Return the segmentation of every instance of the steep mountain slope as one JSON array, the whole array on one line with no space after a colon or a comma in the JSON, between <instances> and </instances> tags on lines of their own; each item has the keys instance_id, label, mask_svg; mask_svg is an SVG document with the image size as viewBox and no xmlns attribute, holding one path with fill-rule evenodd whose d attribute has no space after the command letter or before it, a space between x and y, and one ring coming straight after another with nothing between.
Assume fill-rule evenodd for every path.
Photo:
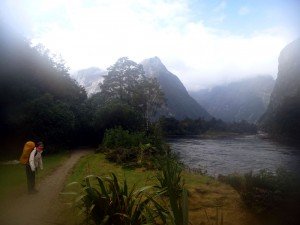
<instances>
[{"instance_id":1,"label":"steep mountain slope","mask_svg":"<svg viewBox=\"0 0 300 225\"><path fill-rule=\"evenodd\" d=\"M271 93L275 83L274 79L270 76L257 76L257 77L245 79L240 81L231 83L227 85L219 86L215 87L211 89L206 89L195 92L190 92L191 96L195 98L211 115L215 117L223 120L227 122L231 122L245 120L249 122L254 123L258 121L262 114L266 111L269 101Z\"/></svg>"},{"instance_id":2,"label":"steep mountain slope","mask_svg":"<svg viewBox=\"0 0 300 225\"><path fill-rule=\"evenodd\" d=\"M286 46L281 52L279 58L278 74L274 89L272 93L269 105L267 110L261 120L261 124L264 129L271 133L290 137L295 138L300 138L300 61L299 63L300 55L300 38L299 38Z\"/></svg>"},{"instance_id":3,"label":"steep mountain slope","mask_svg":"<svg viewBox=\"0 0 300 225\"><path fill-rule=\"evenodd\" d=\"M183 119L187 117L194 119L199 118L210 119L211 117L207 111L198 104L188 93L186 89L177 76L176 76L167 70L158 57L146 59L141 62L144 68L145 75L149 77L156 77L162 89L165 94L165 97L167 101L167 108L160 113L167 116L172 116L178 119Z\"/></svg>"},{"instance_id":4,"label":"steep mountain slope","mask_svg":"<svg viewBox=\"0 0 300 225\"><path fill-rule=\"evenodd\" d=\"M102 77L105 75L107 75L107 71L100 69L96 67L89 67L91 68L84 69L77 71L71 75L80 85L84 87L86 91L89 96L92 94L100 91L99 84L100 83L102 82L104 78Z\"/></svg>"}]
</instances>

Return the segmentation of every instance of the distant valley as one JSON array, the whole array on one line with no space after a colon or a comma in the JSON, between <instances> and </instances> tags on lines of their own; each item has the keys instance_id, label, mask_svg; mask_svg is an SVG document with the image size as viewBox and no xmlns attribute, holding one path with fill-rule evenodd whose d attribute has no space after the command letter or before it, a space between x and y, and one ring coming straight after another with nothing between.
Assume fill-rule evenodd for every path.
<instances>
[{"instance_id":1,"label":"distant valley","mask_svg":"<svg viewBox=\"0 0 300 225\"><path fill-rule=\"evenodd\" d=\"M194 92L190 92L190 95L195 98L197 102L203 106L212 116L218 119L221 119L226 122L236 122L244 120L251 123L256 123L266 110L268 106L270 98L275 82L273 77L265 75L258 76L230 83L231 84L217 86L210 89L204 89Z\"/></svg>"}]
</instances>

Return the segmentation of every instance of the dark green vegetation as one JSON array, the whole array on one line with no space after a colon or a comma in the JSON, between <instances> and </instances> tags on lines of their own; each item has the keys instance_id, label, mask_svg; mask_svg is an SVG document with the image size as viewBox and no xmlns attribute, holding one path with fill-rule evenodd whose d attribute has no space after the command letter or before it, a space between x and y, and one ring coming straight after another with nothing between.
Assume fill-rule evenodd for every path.
<instances>
[{"instance_id":1,"label":"dark green vegetation","mask_svg":"<svg viewBox=\"0 0 300 225\"><path fill-rule=\"evenodd\" d=\"M257 130L256 126L245 121L230 123L226 123L221 120L217 120L214 118L208 121L200 119L193 120L188 118L180 121L175 119L176 118L171 118L161 117L159 120L160 127L165 135L197 135L204 134L209 131L212 132L221 132L241 134L256 134Z\"/></svg>"},{"instance_id":2,"label":"dark green vegetation","mask_svg":"<svg viewBox=\"0 0 300 225\"><path fill-rule=\"evenodd\" d=\"M65 66L63 61L57 56L51 56L49 52L41 46L30 47L29 43L5 27L0 25L1 32L0 39L0 98L0 140L2 144L1 151L1 156L10 154L16 156L17 149L19 154L25 141L29 139L38 140L43 140L47 146L47 150L54 150L54 147L64 147L73 144L80 144L81 140L80 130L86 126L82 119L85 106L86 94L83 88L79 86L69 77L68 70Z\"/></svg>"},{"instance_id":3,"label":"dark green vegetation","mask_svg":"<svg viewBox=\"0 0 300 225\"><path fill-rule=\"evenodd\" d=\"M190 173L182 169L181 165L171 160L161 158L161 166L172 168L167 172L164 170L148 170L142 167L134 168L130 168L114 163L107 161L103 153L98 153L89 155L81 159L74 169L73 172L68 179L67 183L77 182L81 183L81 181L86 182L82 179L90 174L94 174L104 180L114 172L118 180L120 188L124 187L124 180L126 179L129 191L134 187L136 191L141 190L146 186L144 194L164 191L154 198L162 206L168 209L168 224L174 224L174 216L171 209L170 201L166 187L170 187L169 192L174 193L180 196L175 202L173 211L177 207L177 212L186 214L186 211L179 209L188 207L188 219L191 224L216 225L224 224L241 225L245 225L254 224L261 225L251 213L243 206L237 193L228 185L221 183L210 177L195 173ZM63 192L71 192L76 191L77 193L88 194L83 190L77 189L78 185L71 185ZM74 220L76 225L80 219L84 219L80 216L75 218L73 213L71 218L66 218L66 221ZM90 184L99 191L99 185L96 179L90 178L94 181ZM186 199L186 194L181 191L187 188L188 205L182 204ZM69 199L66 195L62 195L63 199ZM152 188L157 185L159 188Z\"/></svg>"},{"instance_id":4,"label":"dark green vegetation","mask_svg":"<svg viewBox=\"0 0 300 225\"><path fill-rule=\"evenodd\" d=\"M163 95L155 78L145 78L144 71L142 65L136 63L124 57L119 59L114 65L108 68L108 74L104 79L103 83L100 86L101 91L91 97L90 101L96 109L96 123L104 130L108 128L112 128L117 126L121 126L125 129L133 131L139 131L141 130L146 131L149 129L150 119L154 117L157 111L165 102Z\"/></svg>"},{"instance_id":5,"label":"dark green vegetation","mask_svg":"<svg viewBox=\"0 0 300 225\"><path fill-rule=\"evenodd\" d=\"M85 215L84 219L88 225L92 221L96 224L121 224L128 225L126 224L138 225L147 223L148 224L154 224L157 217L161 217L165 222L164 213L165 209L156 202L155 198L157 194L152 194L145 192L152 187L142 188L137 190L133 187L129 189L126 178L121 186L118 180L114 173L110 176L106 177L93 176L91 175L85 178L82 184L83 188L78 193L68 192L62 193L66 195L73 194L77 197L73 200L73 206L83 211ZM76 182L71 185L77 184Z\"/></svg>"},{"instance_id":6,"label":"dark green vegetation","mask_svg":"<svg viewBox=\"0 0 300 225\"><path fill-rule=\"evenodd\" d=\"M300 205L300 178L298 174L294 174L281 169L277 169L276 174L266 170L261 170L259 173L255 174L251 172L244 175L233 174L226 176L220 176L219 180L227 183L237 190L246 206L265 220L270 220L272 224L298 224L300 223L298 212Z\"/></svg>"},{"instance_id":7,"label":"dark green vegetation","mask_svg":"<svg viewBox=\"0 0 300 225\"><path fill-rule=\"evenodd\" d=\"M48 152L58 151L63 148L68 148L83 145L96 145L100 143L106 129L121 126L128 131L148 131L151 119L155 114L157 110L164 102L163 94L160 89L155 78L145 78L142 66L126 58L121 58L112 66L108 68L108 74L101 85L101 92L88 99L85 90L70 78L68 71L62 59L52 55L42 46L31 47L29 43L20 36L1 25L0 48L1 59L0 66L0 127L0 141L2 145L1 151L6 151L0 157L13 158L18 157L25 141L30 140L36 141L40 140L44 141Z\"/></svg>"},{"instance_id":8,"label":"dark green vegetation","mask_svg":"<svg viewBox=\"0 0 300 225\"><path fill-rule=\"evenodd\" d=\"M288 45L281 51L279 59L278 74L274 89L272 93L270 103L266 112L260 121L261 128L274 136L279 137L284 137L289 139L300 140L300 66L299 62L300 52L300 39L297 39Z\"/></svg>"},{"instance_id":9,"label":"dark green vegetation","mask_svg":"<svg viewBox=\"0 0 300 225\"><path fill-rule=\"evenodd\" d=\"M171 211L169 213L171 217L172 224L181 225L189 225L188 206L188 192L186 188L185 188L183 184L182 171L183 171L182 166L178 163L176 159L173 159L171 155L166 155L158 159L158 169L161 171L157 173L157 178L159 185L155 186L161 191L161 194L165 194L167 196L168 202L170 206Z\"/></svg>"},{"instance_id":10,"label":"dark green vegetation","mask_svg":"<svg viewBox=\"0 0 300 225\"><path fill-rule=\"evenodd\" d=\"M64 195L75 195L73 199L73 206L85 212L85 221L91 220L96 224L156 224L163 224L186 225L189 223L188 212L188 199L187 190L183 187L182 176L181 174L182 170L180 165L173 159L166 155L158 162L160 169L156 174L157 184L144 187L137 189L133 186L128 186L126 177L121 186L118 179L114 173L110 176L106 177L94 176L87 176L80 185L83 187L76 192L65 192ZM79 183L75 182L68 186L72 186Z\"/></svg>"},{"instance_id":11,"label":"dark green vegetation","mask_svg":"<svg viewBox=\"0 0 300 225\"><path fill-rule=\"evenodd\" d=\"M155 129L153 132L149 131L147 136L145 132L131 132L124 130L120 127L112 129L106 130L103 140L102 144L98 150L104 152L106 157L109 161L118 163L124 166L135 167L139 167L143 166L147 168L153 168L153 157L164 153L168 150L168 146L161 140L161 135L157 137Z\"/></svg>"}]
</instances>

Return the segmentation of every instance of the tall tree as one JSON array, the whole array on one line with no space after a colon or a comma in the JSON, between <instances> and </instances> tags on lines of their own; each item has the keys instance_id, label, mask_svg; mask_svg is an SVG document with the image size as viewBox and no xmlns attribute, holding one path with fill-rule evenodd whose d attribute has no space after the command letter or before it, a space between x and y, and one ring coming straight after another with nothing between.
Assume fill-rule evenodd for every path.
<instances>
[{"instance_id":1,"label":"tall tree","mask_svg":"<svg viewBox=\"0 0 300 225\"><path fill-rule=\"evenodd\" d=\"M123 102L129 103L127 104L134 105L133 100L134 100L134 96L145 78L144 73L143 67L135 62L130 60L126 57L121 57L123 58L118 59L115 64L108 68L108 75L104 79L103 83L100 85L101 91L104 95L106 100L110 101L112 99L119 99Z\"/></svg>"},{"instance_id":2,"label":"tall tree","mask_svg":"<svg viewBox=\"0 0 300 225\"><path fill-rule=\"evenodd\" d=\"M149 78L145 77L144 73L143 66L134 62L126 57L119 58L115 64L108 68L108 75L104 79L103 83L100 85L101 93L104 98L106 103L110 102L114 100L118 100L129 105L142 114L144 118L147 123L147 128L149 122L154 116L158 108L159 108L163 105L165 101L162 92L156 79L154 78Z\"/></svg>"}]
</instances>

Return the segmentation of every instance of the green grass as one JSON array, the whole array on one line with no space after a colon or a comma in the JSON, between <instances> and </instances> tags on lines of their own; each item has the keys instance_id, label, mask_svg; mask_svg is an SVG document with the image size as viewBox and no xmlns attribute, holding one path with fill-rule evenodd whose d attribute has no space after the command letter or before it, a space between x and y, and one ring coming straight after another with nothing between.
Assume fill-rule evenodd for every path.
<instances>
[{"instance_id":1,"label":"green grass","mask_svg":"<svg viewBox=\"0 0 300 225\"><path fill-rule=\"evenodd\" d=\"M218 181L208 176L188 172L187 170L182 173L185 186L188 190L189 200L189 213L191 224L205 224L203 225L213 224L216 213L216 204L222 201L224 205L222 209L226 223L228 224L235 225L248 225L250 220L254 222L251 224L261 224L243 207L238 194L233 188ZM122 184L125 176L129 187L131 187L135 184L137 188L155 184L157 185L158 183L155 177L157 171L151 170L147 170L142 168L130 169L124 169L122 166L112 163L105 159L105 155L102 153L88 155L80 159L67 179L66 184L76 181L76 182L80 182L88 175L96 175L98 176L109 175L114 172ZM68 211L64 211L66 224L78 224L78 217L74 216L73 212L65 213ZM203 206L208 206L205 212ZM208 221L208 217L210 218L210 222Z\"/></svg>"},{"instance_id":2,"label":"green grass","mask_svg":"<svg viewBox=\"0 0 300 225\"><path fill-rule=\"evenodd\" d=\"M146 184L154 184L155 178L155 172L142 169L125 169L121 166L110 162L106 160L104 154L100 153L96 154L91 154L82 158L75 166L72 173L66 182L69 183L75 181L80 181L86 176L91 174L101 176L105 175L109 175L114 172L118 178L122 183L125 177L130 187L131 186L136 183L137 187L142 187Z\"/></svg>"},{"instance_id":3,"label":"green grass","mask_svg":"<svg viewBox=\"0 0 300 225\"><path fill-rule=\"evenodd\" d=\"M74 168L72 173L67 180L67 184L76 181L81 181L85 176L93 174L98 176L109 175L114 172L121 182L126 177L129 187L135 184L137 188L142 187L148 185L153 185L158 183L155 177L157 171L151 170L147 170L143 168L129 169L123 167L114 163L112 163L105 159L105 155L103 153L99 153L95 154L91 154L81 158ZM183 177L185 184L190 187L194 187L205 184L208 182L214 182L212 178L195 174L184 172Z\"/></svg>"},{"instance_id":4,"label":"green grass","mask_svg":"<svg viewBox=\"0 0 300 225\"><path fill-rule=\"evenodd\" d=\"M5 165L1 164L0 167L0 201L4 200L8 198L12 195L17 195L26 192L27 185L26 180L25 166L21 164L9 165ZM37 177L36 176L37 181L42 179L49 174L59 165L63 162L63 160L67 159L69 155L66 151L65 153L61 153L53 155L47 155L43 157L44 170L39 170Z\"/></svg>"}]
</instances>

